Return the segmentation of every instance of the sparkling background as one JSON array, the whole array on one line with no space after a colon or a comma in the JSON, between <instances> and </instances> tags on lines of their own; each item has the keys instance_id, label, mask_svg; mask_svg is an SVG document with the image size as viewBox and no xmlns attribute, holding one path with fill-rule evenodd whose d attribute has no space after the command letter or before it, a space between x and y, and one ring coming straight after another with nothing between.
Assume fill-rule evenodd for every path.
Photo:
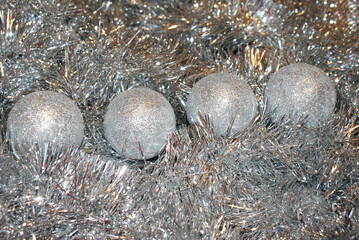
<instances>
[{"instance_id":1,"label":"sparkling background","mask_svg":"<svg viewBox=\"0 0 359 240\"><path fill-rule=\"evenodd\" d=\"M322 1L268 0L242 1L160 0L81 1L73 0L24 1L4 0L0 2L0 186L0 238L73 239L149 239L257 239L261 238L304 239L355 239L359 237L359 158L358 154L359 140L358 4L356 0ZM70 151L40 159L37 154L18 160L13 155L6 134L7 116L13 105L24 95L37 90L50 90L63 93L75 101L83 113L85 124L84 146L77 152ZM163 154L155 161L138 162L125 160L116 154L104 139L102 126L105 109L116 94L135 86L145 86L162 93L174 108L177 119L177 131L170 139ZM281 67L297 62L302 62L314 65L326 72L335 83L338 95L334 116L326 126L313 129L304 127L300 122L273 125L268 121L265 111L264 90L270 76ZM190 126L186 120L185 103L190 89L200 79L213 72L230 72L244 77L255 93L259 104L259 118L243 133L234 139L215 137L208 124Z\"/></svg>"}]
</instances>

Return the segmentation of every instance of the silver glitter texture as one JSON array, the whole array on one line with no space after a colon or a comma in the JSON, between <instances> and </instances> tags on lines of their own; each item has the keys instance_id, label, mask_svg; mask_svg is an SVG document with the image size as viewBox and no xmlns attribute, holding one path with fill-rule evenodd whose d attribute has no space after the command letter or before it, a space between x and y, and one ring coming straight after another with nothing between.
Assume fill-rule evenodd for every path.
<instances>
[{"instance_id":1,"label":"silver glitter texture","mask_svg":"<svg viewBox=\"0 0 359 240\"><path fill-rule=\"evenodd\" d=\"M11 140L11 145L14 151L15 155L20 156L35 148L37 144L41 154L49 147L56 152L70 147L74 148L78 148L81 144L83 138L84 128L84 121L80 110L73 101L64 95L56 92L48 91L38 91L27 95L16 103L11 110L9 114L7 125L9 136Z\"/></svg>"},{"instance_id":2,"label":"silver glitter texture","mask_svg":"<svg viewBox=\"0 0 359 240\"><path fill-rule=\"evenodd\" d=\"M188 119L191 123L200 122L200 115L204 116L208 115L211 122L216 132L223 136L227 134L228 129L230 129L229 135L231 136L245 129L252 120L257 112L257 107L256 98L250 86L246 83L244 79L235 75L226 73L216 73L207 76L199 81L192 89L188 97L187 104L187 115Z\"/></svg>"},{"instance_id":3,"label":"silver glitter texture","mask_svg":"<svg viewBox=\"0 0 359 240\"><path fill-rule=\"evenodd\" d=\"M284 0L224 1L175 0L97 1L63 0L59 1L20 0L7 0L0 3L0 233L1 239L263 239L359 239L359 167L358 163L359 135L359 103L358 7L357 0L295 1ZM296 62L304 62L320 67L335 81L338 98L335 113L330 123L316 128L307 128L297 124L270 125L265 117L261 118L235 138L226 139L215 137L208 123L191 125L186 124L186 100L190 90L198 80L213 72L230 72L243 77L255 92L260 113L265 112L265 90L269 77L281 67ZM8 113L16 100L35 89L44 89L67 93L81 106L86 128L86 136L80 151L72 151L44 157L34 154L18 160L13 154L5 136ZM182 124L170 138L164 152L154 161L134 161L115 158L110 145L103 138L103 120L108 104L119 93L136 86L146 86L163 94L170 102L176 114L178 124Z\"/></svg>"},{"instance_id":4,"label":"silver glitter texture","mask_svg":"<svg viewBox=\"0 0 359 240\"><path fill-rule=\"evenodd\" d=\"M332 117L336 101L336 92L334 84L328 76L320 69L311 65L303 63L289 65L280 69L275 73L273 75L268 82L265 95L268 100L267 109L273 121L278 122L284 117L289 119L296 120L301 117L305 118L304 123L308 126L315 127L320 123L326 121Z\"/></svg>"},{"instance_id":5,"label":"silver glitter texture","mask_svg":"<svg viewBox=\"0 0 359 240\"><path fill-rule=\"evenodd\" d=\"M165 97L159 93L148 88L134 88L121 93L112 100L108 107L104 121L104 133L106 138L110 144L115 150L126 158L135 159L148 159L156 156L165 144L168 137L176 129L176 118L172 107Z\"/></svg>"}]
</instances>

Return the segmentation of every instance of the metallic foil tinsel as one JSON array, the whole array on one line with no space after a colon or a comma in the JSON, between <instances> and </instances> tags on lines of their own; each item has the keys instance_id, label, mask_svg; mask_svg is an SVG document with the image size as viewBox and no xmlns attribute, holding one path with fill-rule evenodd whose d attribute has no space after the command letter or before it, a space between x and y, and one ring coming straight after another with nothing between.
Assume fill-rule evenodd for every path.
<instances>
[{"instance_id":1,"label":"metallic foil tinsel","mask_svg":"<svg viewBox=\"0 0 359 240\"><path fill-rule=\"evenodd\" d=\"M354 0L297 1L291 0L231 0L217 1L195 0L127 0L112 1L46 0L0 0L0 238L6 239L281 239L359 239L359 103L358 2ZM170 137L165 152L154 161L125 161L113 151L104 139L102 126L105 109L116 94L134 86L146 86L162 93L174 107L177 119L177 132ZM19 97L37 90L54 90L65 94L75 101L82 111L86 126L84 144L80 150L42 156L38 151L21 159L15 158L9 146L6 125L8 113ZM263 94L269 77L281 67L296 62L303 62L317 66L327 73L336 84L338 98L334 118L325 126L313 129L305 127L301 121L274 125L267 119ZM256 94L261 112L250 127L234 138L221 138L212 133L210 123L204 119L201 125L189 125L185 117L185 105L189 90L198 80L211 73L224 71L243 76Z\"/></svg>"}]
</instances>

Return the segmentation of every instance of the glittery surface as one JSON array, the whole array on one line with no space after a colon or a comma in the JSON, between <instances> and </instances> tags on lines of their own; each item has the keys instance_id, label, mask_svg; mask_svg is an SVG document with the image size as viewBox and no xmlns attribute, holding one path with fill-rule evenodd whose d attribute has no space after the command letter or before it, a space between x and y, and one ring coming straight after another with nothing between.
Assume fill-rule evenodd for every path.
<instances>
[{"instance_id":1,"label":"glittery surface","mask_svg":"<svg viewBox=\"0 0 359 240\"><path fill-rule=\"evenodd\" d=\"M169 102L159 93L147 88L135 88L121 93L112 100L108 107L104 121L104 133L106 138L112 147L118 152L127 158L134 159L152 158L160 152L170 134L176 129L176 121L174 112Z\"/></svg>"},{"instance_id":2,"label":"glittery surface","mask_svg":"<svg viewBox=\"0 0 359 240\"><path fill-rule=\"evenodd\" d=\"M277 121L281 120L284 117L288 119L297 120L302 117L308 126L317 126L319 123L324 122L333 117L333 112L336 101L336 90L333 82L322 70L314 66L307 64L301 63L299 64L293 64L279 69L279 71L272 75L267 85L266 92L266 97L268 100L267 108L272 120Z\"/></svg>"},{"instance_id":3,"label":"glittery surface","mask_svg":"<svg viewBox=\"0 0 359 240\"><path fill-rule=\"evenodd\" d=\"M359 118L359 54L358 47L359 25L359 5L357 0L251 0L115 0L25 0L0 0L0 239L216 239L220 240L295 239L359 239ZM49 90L63 93L77 103L84 118L85 132L81 149L53 155L40 156L37 151L20 159L14 156L8 136L7 121L11 109L22 96L38 90ZM128 159L116 152L104 136L104 117L111 101L120 93L137 87L147 87L161 94L169 101L175 112L177 127L156 159L141 161ZM323 70L335 84L337 97L334 115L313 129L295 120L275 124L267 115L265 91L270 77L282 67L301 62L310 64ZM192 87L204 77L217 72L224 72L243 77L255 94L258 105L258 114L246 129L230 138L219 137L206 117L198 124L188 124L186 113L186 102Z\"/></svg>"},{"instance_id":4,"label":"glittery surface","mask_svg":"<svg viewBox=\"0 0 359 240\"><path fill-rule=\"evenodd\" d=\"M250 86L246 83L244 79L233 74L221 73L214 73L216 74L211 74L201 80L192 88L188 97L187 106L187 117L190 122L201 122L200 115L204 116L208 115L211 122L215 130L220 134L224 136L229 132L230 137L231 136L245 129L252 120L257 112L257 105L255 96Z\"/></svg>"},{"instance_id":5,"label":"glittery surface","mask_svg":"<svg viewBox=\"0 0 359 240\"><path fill-rule=\"evenodd\" d=\"M9 114L7 126L12 146L16 154L20 156L30 150L34 150L37 144L42 154L49 145L54 151L59 151L70 147L74 148L78 148L82 141L84 130L84 124L81 112L74 102L64 95L56 92L46 91L38 91L27 95L18 101L11 110Z\"/></svg>"}]
</instances>

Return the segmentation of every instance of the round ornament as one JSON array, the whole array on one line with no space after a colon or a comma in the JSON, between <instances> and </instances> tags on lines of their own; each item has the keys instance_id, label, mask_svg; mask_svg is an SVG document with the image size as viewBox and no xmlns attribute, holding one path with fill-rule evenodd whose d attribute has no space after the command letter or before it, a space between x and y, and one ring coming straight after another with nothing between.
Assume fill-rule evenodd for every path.
<instances>
[{"instance_id":1,"label":"round ornament","mask_svg":"<svg viewBox=\"0 0 359 240\"><path fill-rule=\"evenodd\" d=\"M216 73L207 76L199 81L195 85L191 90L187 102L187 117L190 123L199 122L200 118L199 113L203 116L208 116L215 131L224 137L230 127L229 137L245 129L253 119L257 112L257 107L256 98L250 86L245 81L243 78L232 74L222 73Z\"/></svg>"},{"instance_id":2,"label":"round ornament","mask_svg":"<svg viewBox=\"0 0 359 240\"><path fill-rule=\"evenodd\" d=\"M279 122L282 118L287 119L289 118L294 120L302 117L304 118L304 122L307 126L314 127L327 120L332 116L336 101L336 92L334 84L324 71L314 66L303 63L299 63L286 66L278 70L270 79L267 84L265 95L267 99L267 110L271 119L275 122Z\"/></svg>"},{"instance_id":3,"label":"round ornament","mask_svg":"<svg viewBox=\"0 0 359 240\"><path fill-rule=\"evenodd\" d=\"M69 147L78 148L81 144L83 138L84 128L84 121L80 110L74 102L64 95L56 92L48 91L38 91L27 95L21 99L14 105L9 114L7 122L7 128L13 150L16 156L20 156L33 149L37 144L41 153L50 147L52 151L57 152Z\"/></svg>"},{"instance_id":4,"label":"round ornament","mask_svg":"<svg viewBox=\"0 0 359 240\"><path fill-rule=\"evenodd\" d=\"M110 145L119 153L126 158L135 159L147 159L157 156L165 144L169 135L175 131L176 125L176 120L174 112L170 104L162 94L147 88L134 88L121 93L112 100L108 107L104 120L104 134Z\"/></svg>"}]
</instances>

